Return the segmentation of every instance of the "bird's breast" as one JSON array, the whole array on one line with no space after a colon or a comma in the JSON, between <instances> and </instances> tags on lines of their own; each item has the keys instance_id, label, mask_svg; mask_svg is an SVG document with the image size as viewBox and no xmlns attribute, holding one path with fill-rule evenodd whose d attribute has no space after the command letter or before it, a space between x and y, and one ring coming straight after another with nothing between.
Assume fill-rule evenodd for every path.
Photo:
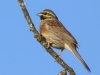
<instances>
[{"instance_id":1,"label":"bird's breast","mask_svg":"<svg viewBox=\"0 0 100 75\"><path fill-rule=\"evenodd\" d=\"M43 24L40 24L40 34L43 34L47 32L46 24L45 23L41 23Z\"/></svg>"}]
</instances>

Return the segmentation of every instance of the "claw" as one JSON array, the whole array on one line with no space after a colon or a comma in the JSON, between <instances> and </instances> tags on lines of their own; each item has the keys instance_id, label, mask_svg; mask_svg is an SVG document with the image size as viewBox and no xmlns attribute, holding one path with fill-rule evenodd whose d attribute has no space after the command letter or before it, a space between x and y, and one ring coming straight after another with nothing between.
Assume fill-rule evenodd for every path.
<instances>
[{"instance_id":1,"label":"claw","mask_svg":"<svg viewBox=\"0 0 100 75\"><path fill-rule=\"evenodd\" d=\"M61 57L61 55L63 51L63 48L58 55L60 59ZM57 60L53 61L56 62L56 61Z\"/></svg>"},{"instance_id":2,"label":"claw","mask_svg":"<svg viewBox=\"0 0 100 75\"><path fill-rule=\"evenodd\" d=\"M58 55L61 59L61 55L63 51L62 49Z\"/></svg>"},{"instance_id":3,"label":"claw","mask_svg":"<svg viewBox=\"0 0 100 75\"><path fill-rule=\"evenodd\" d=\"M47 48L49 48L52 43L53 42L47 41Z\"/></svg>"}]
</instances>

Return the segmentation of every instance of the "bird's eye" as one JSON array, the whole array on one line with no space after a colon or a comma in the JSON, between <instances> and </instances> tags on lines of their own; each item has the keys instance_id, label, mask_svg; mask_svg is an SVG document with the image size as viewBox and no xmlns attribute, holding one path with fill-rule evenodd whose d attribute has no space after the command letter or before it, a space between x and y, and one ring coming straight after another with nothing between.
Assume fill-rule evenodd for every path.
<instances>
[{"instance_id":1,"label":"bird's eye","mask_svg":"<svg viewBox=\"0 0 100 75\"><path fill-rule=\"evenodd\" d=\"M44 15L47 15L47 13L44 13Z\"/></svg>"}]
</instances>

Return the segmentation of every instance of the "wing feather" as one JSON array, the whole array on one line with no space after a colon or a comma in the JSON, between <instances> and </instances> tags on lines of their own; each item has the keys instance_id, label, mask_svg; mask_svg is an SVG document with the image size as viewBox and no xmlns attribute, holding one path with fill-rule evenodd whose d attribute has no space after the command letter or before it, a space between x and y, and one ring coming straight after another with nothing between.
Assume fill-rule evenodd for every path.
<instances>
[{"instance_id":1,"label":"wing feather","mask_svg":"<svg viewBox=\"0 0 100 75\"><path fill-rule=\"evenodd\" d=\"M47 24L47 28L48 32L49 32L55 35L62 40L64 40L66 42L70 42L74 44L75 46L76 47L77 47L77 43L78 44L76 40L73 36L63 25L60 21L56 20L47 20L46 23Z\"/></svg>"}]
</instances>

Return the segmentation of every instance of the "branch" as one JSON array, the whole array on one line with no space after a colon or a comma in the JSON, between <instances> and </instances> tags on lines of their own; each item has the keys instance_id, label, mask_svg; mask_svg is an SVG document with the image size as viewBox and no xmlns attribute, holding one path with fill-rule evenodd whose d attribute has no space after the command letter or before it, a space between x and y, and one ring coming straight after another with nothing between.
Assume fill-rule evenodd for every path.
<instances>
[{"instance_id":1,"label":"branch","mask_svg":"<svg viewBox=\"0 0 100 75\"><path fill-rule=\"evenodd\" d=\"M62 71L57 75L67 75L67 74L66 70L64 70Z\"/></svg>"},{"instance_id":2,"label":"branch","mask_svg":"<svg viewBox=\"0 0 100 75\"><path fill-rule=\"evenodd\" d=\"M47 48L47 44L45 40L46 39L42 37L36 29L34 24L31 19L31 17L30 17L25 5L26 3L23 2L23 0L18 0L18 1L23 12L24 16L26 19L30 27L30 32L31 30L34 34L34 36L37 40L46 50L49 54L51 54L52 57L63 67L65 71L63 72L67 71L71 74L69 75L76 75L73 69L66 64L61 58L59 58L58 54L55 52L54 52L52 48Z\"/></svg>"}]
</instances>

